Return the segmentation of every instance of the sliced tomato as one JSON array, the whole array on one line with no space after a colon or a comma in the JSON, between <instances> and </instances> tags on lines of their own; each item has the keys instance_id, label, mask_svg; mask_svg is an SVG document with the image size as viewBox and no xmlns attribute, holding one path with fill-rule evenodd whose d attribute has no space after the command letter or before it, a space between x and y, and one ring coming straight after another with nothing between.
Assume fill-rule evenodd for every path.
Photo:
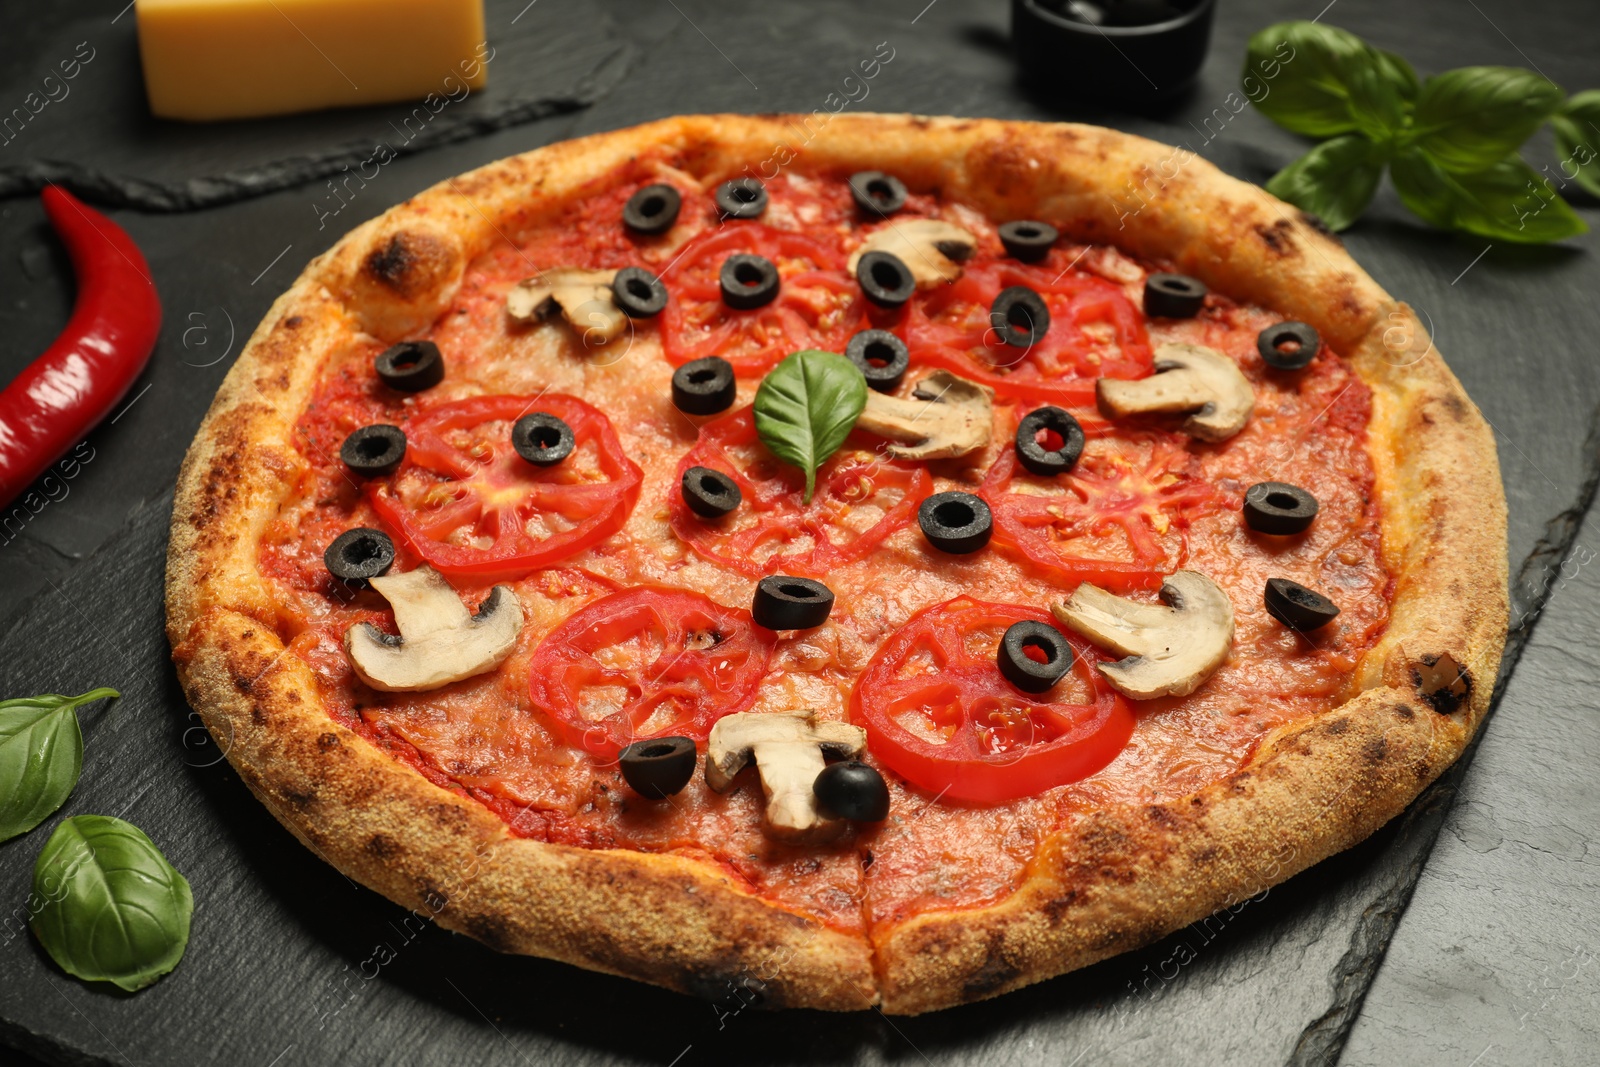
<instances>
[{"instance_id":1,"label":"sliced tomato","mask_svg":"<svg viewBox=\"0 0 1600 1067\"><path fill-rule=\"evenodd\" d=\"M700 555L754 577L780 572L817 578L844 564L860 559L886 538L913 521L920 503L932 492L932 479L924 469L891 461L848 442L818 470L814 495L809 505L803 502L804 472L775 458L759 441L751 408L747 407L702 426L695 446L678 465L679 480L690 467L704 466L730 476L739 487L743 502L728 515L714 519L697 516L675 492L671 499L671 523L674 533Z\"/></svg>"},{"instance_id":2,"label":"sliced tomato","mask_svg":"<svg viewBox=\"0 0 1600 1067\"><path fill-rule=\"evenodd\" d=\"M1064 475L1040 478L1021 469L1011 447L998 456L979 491L994 513L993 542L1069 585L1087 581L1115 591L1159 588L1164 577L1187 563L1189 527L1195 520L1226 505L1226 495L1201 477L1200 463L1175 434L1143 433L1086 452L1072 471Z\"/></svg>"},{"instance_id":3,"label":"sliced tomato","mask_svg":"<svg viewBox=\"0 0 1600 1067\"><path fill-rule=\"evenodd\" d=\"M703 741L712 725L723 716L746 710L755 700L772 648L773 635L755 627L748 611L723 607L695 592L641 586L611 594L584 606L549 633L534 652L528 666L532 705L545 714L569 743L602 758L611 758L632 741L662 736L684 736Z\"/></svg>"},{"instance_id":4,"label":"sliced tomato","mask_svg":"<svg viewBox=\"0 0 1600 1067\"><path fill-rule=\"evenodd\" d=\"M387 527L413 552L444 574L485 581L511 579L557 562L605 539L620 529L637 502L642 470L626 457L609 420L595 408L571 396L546 394L535 397L502 395L471 398L426 409L404 425L408 441L404 462L394 475L369 485L369 500ZM523 415L537 410L555 415L572 427L577 444L571 456L553 467L537 467L520 458L511 444L512 425Z\"/></svg>"},{"instance_id":5,"label":"sliced tomato","mask_svg":"<svg viewBox=\"0 0 1600 1067\"><path fill-rule=\"evenodd\" d=\"M662 315L662 344L666 356L675 366L713 354L728 360L739 374L762 373L793 351L815 348L839 352L865 315L858 284L845 270L846 257L838 248L801 234L777 230L755 222L731 222L690 239L662 278L672 296ZM778 296L764 307L746 310L731 309L722 301L720 270L727 257L741 253L763 255L777 266L781 280Z\"/></svg>"},{"instance_id":6,"label":"sliced tomato","mask_svg":"<svg viewBox=\"0 0 1600 1067\"><path fill-rule=\"evenodd\" d=\"M1003 678L995 657L1005 629L1024 619L1055 625L1043 611L962 597L922 610L880 648L857 681L851 703L853 719L867 730L870 750L884 764L918 788L954 800L992 804L1031 795L1087 777L1108 765L1127 744L1135 723L1131 708L1094 667L1101 654L1072 633L1063 634L1076 652L1074 666L1056 688L1061 695L1054 701L1025 693Z\"/></svg>"},{"instance_id":7,"label":"sliced tomato","mask_svg":"<svg viewBox=\"0 0 1600 1067\"><path fill-rule=\"evenodd\" d=\"M1069 406L1093 405L1096 377L1141 378L1152 372L1152 356L1143 317L1119 287L1103 279L1071 270L1057 271L1002 260L969 265L956 283L936 288L909 307L901 329L914 365L935 365L993 387L999 395ZM1025 350L1005 343L991 324L990 307L1001 291L1017 284L1030 287L1042 296L1050 312L1050 324L1044 338Z\"/></svg>"}]
</instances>

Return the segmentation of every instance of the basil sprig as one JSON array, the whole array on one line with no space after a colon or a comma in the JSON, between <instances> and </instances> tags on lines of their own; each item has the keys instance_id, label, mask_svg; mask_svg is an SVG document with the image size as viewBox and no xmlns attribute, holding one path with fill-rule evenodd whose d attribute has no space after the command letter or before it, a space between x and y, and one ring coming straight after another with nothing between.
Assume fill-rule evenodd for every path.
<instances>
[{"instance_id":1,"label":"basil sprig","mask_svg":"<svg viewBox=\"0 0 1600 1067\"><path fill-rule=\"evenodd\" d=\"M66 802L82 773L83 739L76 712L79 707L98 700L120 696L115 689L98 688L77 696L51 694L0 701L0 842L31 830Z\"/></svg>"},{"instance_id":2,"label":"basil sprig","mask_svg":"<svg viewBox=\"0 0 1600 1067\"><path fill-rule=\"evenodd\" d=\"M1266 116L1285 128L1323 141L1267 182L1267 191L1316 215L1336 231L1350 226L1368 206L1387 166L1404 205L1432 225L1511 242L1542 243L1582 234L1588 228L1557 192L1571 180L1600 196L1600 91L1583 92L1565 101L1563 90L1533 70L1482 65L1451 70L1421 81L1402 57L1374 48L1352 33L1318 23L1299 21L1268 26L1250 38L1244 70L1246 89ZM1519 146L1546 121L1551 121L1562 157L1559 173L1537 172L1518 155ZM1276 71L1264 95L1255 71Z\"/></svg>"},{"instance_id":3,"label":"basil sprig","mask_svg":"<svg viewBox=\"0 0 1600 1067\"><path fill-rule=\"evenodd\" d=\"M183 956L189 937L194 902L189 884L142 831L121 819L97 815L81 815L62 820L40 854L34 867L33 890L37 908L29 924L43 947L62 969L83 980L108 981L129 992L143 988L175 968Z\"/></svg>"},{"instance_id":4,"label":"basil sprig","mask_svg":"<svg viewBox=\"0 0 1600 1067\"><path fill-rule=\"evenodd\" d=\"M867 402L867 386L863 374L850 360L838 354L819 350L802 350L789 355L764 378L754 400L754 420L759 437L770 451L780 459L805 470L805 503L813 497L817 469L843 444Z\"/></svg>"}]
</instances>

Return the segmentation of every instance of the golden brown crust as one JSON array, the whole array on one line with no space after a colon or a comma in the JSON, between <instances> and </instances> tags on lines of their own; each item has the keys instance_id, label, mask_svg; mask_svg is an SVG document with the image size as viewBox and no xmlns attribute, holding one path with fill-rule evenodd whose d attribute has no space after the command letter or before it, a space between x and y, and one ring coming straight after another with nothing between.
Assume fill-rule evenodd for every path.
<instances>
[{"instance_id":1,"label":"golden brown crust","mask_svg":"<svg viewBox=\"0 0 1600 1067\"><path fill-rule=\"evenodd\" d=\"M1462 752L1487 707L1507 622L1504 507L1492 434L1407 307L1391 300L1317 224L1256 188L1227 177L1191 153L1094 127L859 115L807 127L801 118L689 117L569 142L493 164L429 190L347 235L276 302L221 388L180 474L168 564L168 627L186 692L247 783L289 829L341 870L399 902L502 950L537 954L710 997L761 990L770 1005L915 1013L991 996L1138 946L1244 899L1368 835L1397 813ZM919 916L860 938L765 905L710 866L679 857L579 849L520 839L482 806L433 784L332 720L317 704L310 670L277 639L272 601L255 568L255 543L298 470L292 429L332 344L358 330L389 341L427 325L449 302L467 264L496 240L534 225L591 177L657 145L680 151L699 173L728 174L794 154L813 167L880 168L1001 217L1042 217L1076 239L1112 243L1196 275L1218 290L1313 324L1374 389L1371 438L1386 562L1396 581L1389 629L1359 667L1341 707L1270 734L1243 770L1193 795L1159 805L1099 809L1048 840L1016 894L992 906Z\"/></svg>"}]
</instances>

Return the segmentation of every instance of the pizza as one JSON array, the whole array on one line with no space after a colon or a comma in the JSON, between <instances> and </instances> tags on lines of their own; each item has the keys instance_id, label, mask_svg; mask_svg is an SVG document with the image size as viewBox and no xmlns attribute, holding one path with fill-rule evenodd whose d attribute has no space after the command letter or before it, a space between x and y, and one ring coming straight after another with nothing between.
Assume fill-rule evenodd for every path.
<instances>
[{"instance_id":1,"label":"pizza","mask_svg":"<svg viewBox=\"0 0 1600 1067\"><path fill-rule=\"evenodd\" d=\"M1492 433L1410 310L1376 285L1317 220L1170 148L1101 127L843 114L818 129L781 117L690 116L553 145L448 180L348 233L275 302L221 387L180 472L166 589L169 637L184 689L248 787L317 855L397 903L501 951L538 955L699 995L789 1007L917 1013L986 998L1152 942L1363 840L1460 756L1487 708L1507 625L1505 510Z\"/></svg>"}]
</instances>

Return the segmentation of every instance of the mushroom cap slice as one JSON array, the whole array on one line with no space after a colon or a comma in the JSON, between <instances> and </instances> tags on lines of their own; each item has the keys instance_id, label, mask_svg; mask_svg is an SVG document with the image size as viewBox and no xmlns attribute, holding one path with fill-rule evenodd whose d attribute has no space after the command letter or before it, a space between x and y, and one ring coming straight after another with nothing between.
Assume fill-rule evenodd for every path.
<instances>
[{"instance_id":1,"label":"mushroom cap slice","mask_svg":"<svg viewBox=\"0 0 1600 1067\"><path fill-rule=\"evenodd\" d=\"M508 292L506 300L507 313L518 322L543 322L559 309L566 320L580 335L586 344L607 342L619 335L627 326L627 317L615 303L612 286L617 271L564 267L545 270L536 277L521 281Z\"/></svg>"},{"instance_id":2,"label":"mushroom cap slice","mask_svg":"<svg viewBox=\"0 0 1600 1067\"><path fill-rule=\"evenodd\" d=\"M1208 577L1196 571L1181 570L1168 577L1158 594L1166 606L1129 601L1084 582L1064 604L1051 606L1055 617L1079 635L1126 658L1098 665L1110 684L1125 695L1137 700L1188 695L1207 679L1230 653L1234 631L1233 612L1227 594Z\"/></svg>"},{"instance_id":3,"label":"mushroom cap slice","mask_svg":"<svg viewBox=\"0 0 1600 1067\"><path fill-rule=\"evenodd\" d=\"M972 233L949 222L931 219L910 219L902 221L892 221L885 227L871 233L852 254L846 267L853 276L861 257L871 251L889 252L900 259L910 271L919 290L958 280L963 273L961 263L972 255L976 247L976 239Z\"/></svg>"},{"instance_id":4,"label":"mushroom cap slice","mask_svg":"<svg viewBox=\"0 0 1600 1067\"><path fill-rule=\"evenodd\" d=\"M399 636L386 634L370 623L357 624L345 631L344 646L353 668L365 683L376 690L397 692L429 690L491 670L504 661L513 648L523 623L523 610L515 593L508 586L494 586L475 614L469 612L447 580L425 564L409 572L370 579L370 585L391 603Z\"/></svg>"},{"instance_id":5,"label":"mushroom cap slice","mask_svg":"<svg viewBox=\"0 0 1600 1067\"><path fill-rule=\"evenodd\" d=\"M992 389L956 376L945 370L938 370L916 383L910 401L871 390L856 426L894 442L886 449L891 456L912 461L956 457L986 448L992 435Z\"/></svg>"},{"instance_id":6,"label":"mushroom cap slice","mask_svg":"<svg viewBox=\"0 0 1600 1067\"><path fill-rule=\"evenodd\" d=\"M1212 348L1189 344L1164 344L1155 351L1154 375L1138 380L1098 379L1096 383L1097 401L1102 412L1112 419L1140 414L1193 412L1181 427L1185 433L1210 443L1225 440L1243 430L1254 408L1254 392L1234 360Z\"/></svg>"},{"instance_id":7,"label":"mushroom cap slice","mask_svg":"<svg viewBox=\"0 0 1600 1067\"><path fill-rule=\"evenodd\" d=\"M754 759L767 800L766 817L768 826L775 836L792 838L807 834L832 821L819 810L813 790L814 781L826 766L825 755L846 759L860 754L866 746L865 730L847 723L817 720L813 711L738 713L719 719L710 732L705 760L705 774L708 785L719 794L732 788L735 776Z\"/></svg>"}]
</instances>

